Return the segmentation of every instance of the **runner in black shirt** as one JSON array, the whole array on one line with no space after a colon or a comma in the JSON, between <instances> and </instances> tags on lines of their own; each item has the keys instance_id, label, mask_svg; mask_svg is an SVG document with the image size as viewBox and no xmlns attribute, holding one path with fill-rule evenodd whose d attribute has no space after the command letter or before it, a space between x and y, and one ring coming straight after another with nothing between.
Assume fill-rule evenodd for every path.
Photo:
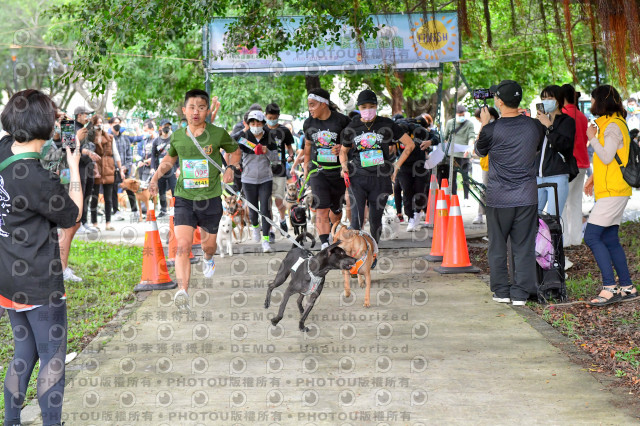
<instances>
[{"instance_id":1,"label":"runner in black shirt","mask_svg":"<svg viewBox=\"0 0 640 426\"><path fill-rule=\"evenodd\" d=\"M369 218L371 234L378 243L382 226L382 217L388 197L392 190L392 183L395 179L399 169L410 155L414 148L413 140L392 119L376 116L377 97L372 90L364 90L358 95L357 104L361 113L359 117L355 117L344 132L340 161L343 175L348 172L351 183L350 194L352 198L351 203L351 227L357 230L362 228L364 216L365 203L369 203ZM405 146L402 154L394 165L390 159L389 146L397 140ZM351 149L355 150L349 163L348 158Z\"/></svg>"},{"instance_id":2,"label":"runner in black shirt","mask_svg":"<svg viewBox=\"0 0 640 426\"><path fill-rule=\"evenodd\" d=\"M310 180L313 197L313 203L312 207L316 208L316 226L323 248L327 246L332 223L341 220L341 211L346 189L344 181L340 175L340 163L338 159L342 132L350 122L346 116L337 112L334 105L329 101L329 93L323 89L312 89L308 96L308 104L310 116L304 123L303 128L305 136L304 163L305 179L311 174Z\"/></svg>"}]
</instances>

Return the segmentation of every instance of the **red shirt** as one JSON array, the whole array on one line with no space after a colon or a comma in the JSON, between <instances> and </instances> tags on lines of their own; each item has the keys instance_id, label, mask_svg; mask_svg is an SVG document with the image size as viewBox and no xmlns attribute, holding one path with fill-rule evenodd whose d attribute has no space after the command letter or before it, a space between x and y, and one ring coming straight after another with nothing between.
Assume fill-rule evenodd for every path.
<instances>
[{"instance_id":1,"label":"red shirt","mask_svg":"<svg viewBox=\"0 0 640 426\"><path fill-rule=\"evenodd\" d=\"M577 162L578 168L585 169L589 168L590 166L589 158L587 150L587 137L586 133L588 125L588 120L584 114L574 105L570 104L565 104L562 110L562 112L575 119L576 127L574 146L574 156Z\"/></svg>"}]
</instances>

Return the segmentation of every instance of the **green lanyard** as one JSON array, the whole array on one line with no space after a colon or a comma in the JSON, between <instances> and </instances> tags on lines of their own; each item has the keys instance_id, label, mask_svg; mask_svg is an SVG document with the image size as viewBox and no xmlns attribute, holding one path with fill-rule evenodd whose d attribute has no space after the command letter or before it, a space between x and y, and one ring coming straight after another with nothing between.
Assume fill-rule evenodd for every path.
<instances>
[{"instance_id":1,"label":"green lanyard","mask_svg":"<svg viewBox=\"0 0 640 426\"><path fill-rule=\"evenodd\" d=\"M28 158L39 159L41 158L40 153L32 152L25 152L27 153L22 153L13 155L9 157L0 163L0 172L4 170L7 167L14 162L19 161L19 160Z\"/></svg>"}]
</instances>

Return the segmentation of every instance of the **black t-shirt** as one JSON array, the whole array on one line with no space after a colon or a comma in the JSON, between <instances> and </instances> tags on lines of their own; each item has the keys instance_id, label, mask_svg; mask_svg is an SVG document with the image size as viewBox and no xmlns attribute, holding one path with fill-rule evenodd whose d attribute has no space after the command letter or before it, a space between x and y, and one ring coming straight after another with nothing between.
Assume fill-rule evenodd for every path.
<instances>
[{"instance_id":1,"label":"black t-shirt","mask_svg":"<svg viewBox=\"0 0 640 426\"><path fill-rule=\"evenodd\" d=\"M402 171L409 171L424 172L424 165L426 158L426 151L419 148L422 141L430 140L430 134L428 130L423 127L418 125L408 128L400 124L400 127L411 137L414 142L414 148L401 167ZM399 158L404 150L404 145L398 141L397 144L397 157Z\"/></svg>"},{"instance_id":2,"label":"black t-shirt","mask_svg":"<svg viewBox=\"0 0 640 426\"><path fill-rule=\"evenodd\" d=\"M42 305L58 300L64 293L64 288L57 231L56 227L69 228L75 225L78 214L78 208L68 195L58 176L45 170L39 160L23 159L11 164L0 173L0 277L0 295L15 302L31 305ZM12 137L5 137L0 142L0 162L13 155L11 149Z\"/></svg>"},{"instance_id":3,"label":"black t-shirt","mask_svg":"<svg viewBox=\"0 0 640 426\"><path fill-rule=\"evenodd\" d=\"M312 170L317 166L335 168L330 170L324 169L324 172L332 172L339 173L340 167L339 156L331 153L331 147L341 144L343 131L351 122L348 117L335 111L331 111L330 117L325 120L321 120L311 117L307 118L304 123L303 128L305 139L311 142L311 150Z\"/></svg>"},{"instance_id":4,"label":"black t-shirt","mask_svg":"<svg viewBox=\"0 0 640 426\"><path fill-rule=\"evenodd\" d=\"M353 175L358 174L370 176L390 176L393 170L393 165L389 152L389 145L400 139L405 133L400 126L387 117L376 117L373 123L363 123L359 117L355 117L343 134L342 146L352 148L350 154L349 173Z\"/></svg>"},{"instance_id":5,"label":"black t-shirt","mask_svg":"<svg viewBox=\"0 0 640 426\"><path fill-rule=\"evenodd\" d=\"M279 164L272 165L272 172L274 177L286 177L286 169L287 147L293 145L294 140L292 135L288 128L282 125L278 125L275 129L271 129L267 126L264 126L265 132L268 136L269 143L277 145Z\"/></svg>"},{"instance_id":6,"label":"black t-shirt","mask_svg":"<svg viewBox=\"0 0 640 426\"><path fill-rule=\"evenodd\" d=\"M164 158L167 154L169 150L171 138L167 137L166 139L159 137L153 141L152 148L152 157L151 167L156 170L157 170L160 164ZM167 178L176 172L178 166L178 162L176 161L170 170L161 177Z\"/></svg>"}]
</instances>

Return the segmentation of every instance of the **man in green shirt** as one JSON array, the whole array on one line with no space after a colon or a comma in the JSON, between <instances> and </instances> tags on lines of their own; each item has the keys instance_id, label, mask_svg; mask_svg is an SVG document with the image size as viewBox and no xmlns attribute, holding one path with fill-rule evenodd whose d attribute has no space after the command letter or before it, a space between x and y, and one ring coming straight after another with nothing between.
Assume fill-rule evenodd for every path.
<instances>
[{"instance_id":1,"label":"man in green shirt","mask_svg":"<svg viewBox=\"0 0 640 426\"><path fill-rule=\"evenodd\" d=\"M226 152L226 162L228 166L222 178L225 183L233 183L234 171L241 158L241 153L237 144L224 129L206 122L206 118L212 111L208 93L196 88L186 93L183 110L189 126L178 130L171 135L169 151L160 164L149 185L149 189L152 196L158 193L158 179L171 169L179 159L180 175L176 184L174 213L175 235L178 245L175 264L176 278L179 288L174 298L175 303L179 310L188 312L189 306L187 293L191 269L189 256L193 242L193 235L196 227L200 227L203 252L203 271L205 278L211 278L215 270L213 256L216 250L216 236L223 211L221 199L222 190L219 171L204 157L194 143L193 136L204 152L215 162L222 166L221 148Z\"/></svg>"}]
</instances>

